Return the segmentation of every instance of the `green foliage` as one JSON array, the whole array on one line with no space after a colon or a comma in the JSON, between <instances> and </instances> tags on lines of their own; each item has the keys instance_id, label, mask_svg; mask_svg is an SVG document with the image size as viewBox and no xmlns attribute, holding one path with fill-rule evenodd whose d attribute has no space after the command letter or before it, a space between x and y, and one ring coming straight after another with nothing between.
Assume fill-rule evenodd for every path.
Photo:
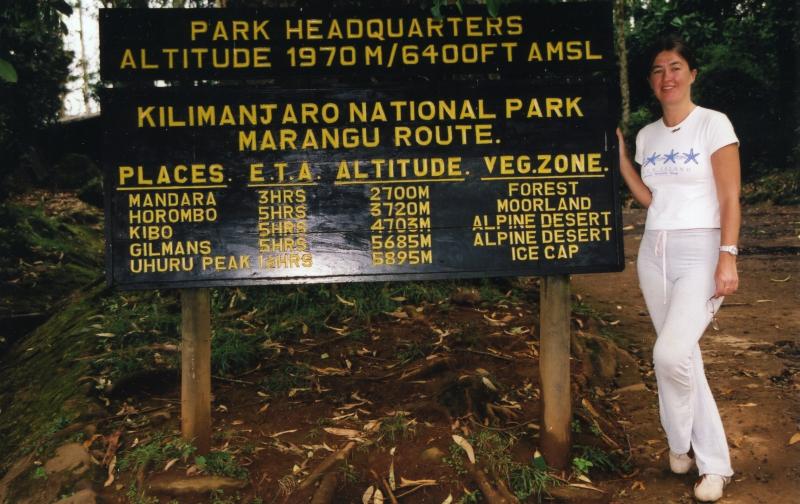
<instances>
[{"instance_id":1,"label":"green foliage","mask_svg":"<svg viewBox=\"0 0 800 504\"><path fill-rule=\"evenodd\" d=\"M211 363L213 372L224 375L241 372L253 367L258 361L261 355L260 338L256 336L233 330L222 329L216 331L212 339L211 352Z\"/></svg>"},{"instance_id":2,"label":"green foliage","mask_svg":"<svg viewBox=\"0 0 800 504\"><path fill-rule=\"evenodd\" d=\"M33 478L36 479L42 479L46 480L47 478L47 474L43 466L39 466L34 470L33 474Z\"/></svg>"},{"instance_id":3,"label":"green foliage","mask_svg":"<svg viewBox=\"0 0 800 504\"><path fill-rule=\"evenodd\" d=\"M128 488L126 495L129 504L159 504L160 500L156 497L147 497L144 493L144 491L140 491L135 482L132 482Z\"/></svg>"},{"instance_id":4,"label":"green foliage","mask_svg":"<svg viewBox=\"0 0 800 504\"><path fill-rule=\"evenodd\" d=\"M343 482L347 485L357 484L361 479L360 475L356 469L353 465L346 461L340 466L340 470L342 477Z\"/></svg>"},{"instance_id":5,"label":"green foliage","mask_svg":"<svg viewBox=\"0 0 800 504\"><path fill-rule=\"evenodd\" d=\"M238 504L241 500L240 496L237 494L234 496L225 497L225 491L220 489L211 492L211 499L210 504Z\"/></svg>"},{"instance_id":6,"label":"green foliage","mask_svg":"<svg viewBox=\"0 0 800 504\"><path fill-rule=\"evenodd\" d=\"M287 392L291 389L304 387L308 385L308 369L305 365L298 363L281 362L278 366L270 370L269 375L262 381L261 385L269 392L275 394Z\"/></svg>"},{"instance_id":7,"label":"green foliage","mask_svg":"<svg viewBox=\"0 0 800 504\"><path fill-rule=\"evenodd\" d=\"M510 474L509 481L510 488L516 497L523 501L531 497L535 497L537 502L541 502L543 497L547 494L547 488L559 485L559 481L550 474L545 464L543 468L533 462L529 464L525 465L520 464L514 467ZM543 464L543 459L540 458Z\"/></svg>"},{"instance_id":8,"label":"green foliage","mask_svg":"<svg viewBox=\"0 0 800 504\"><path fill-rule=\"evenodd\" d=\"M618 471L623 469L619 463L616 455L610 454L602 449L591 446L577 445L573 448L578 451L580 455L578 458L589 463L589 467L593 467L602 471L609 471L607 472Z\"/></svg>"},{"instance_id":9,"label":"green foliage","mask_svg":"<svg viewBox=\"0 0 800 504\"><path fill-rule=\"evenodd\" d=\"M64 91L71 56L63 47L63 36L66 32L66 27L61 18L62 13L71 12L71 8L62 0L29 0L21 2L5 2L0 11L0 57L3 61L2 70L4 78L0 80L0 156L3 160L0 170L0 200L2 200L9 186L8 179L30 152L37 131L46 125L54 122L61 107L61 95Z\"/></svg>"},{"instance_id":10,"label":"green foliage","mask_svg":"<svg viewBox=\"0 0 800 504\"><path fill-rule=\"evenodd\" d=\"M795 169L782 172L777 171L768 174L750 183L744 185L742 193L743 199L746 203L756 203L770 201L779 205L795 205L800 204L800 169Z\"/></svg>"},{"instance_id":11,"label":"green foliage","mask_svg":"<svg viewBox=\"0 0 800 504\"><path fill-rule=\"evenodd\" d=\"M416 434L416 423L413 419L409 419L405 413L398 411L395 415L387 418L382 421L379 430L379 439L381 443L391 445L403 439L410 439Z\"/></svg>"},{"instance_id":12,"label":"green foliage","mask_svg":"<svg viewBox=\"0 0 800 504\"><path fill-rule=\"evenodd\" d=\"M464 494L457 502L457 504L477 504L483 501L483 497L479 490L471 491L464 489Z\"/></svg>"},{"instance_id":13,"label":"green foliage","mask_svg":"<svg viewBox=\"0 0 800 504\"><path fill-rule=\"evenodd\" d=\"M526 463L520 463L511 458L511 449L515 441L513 437L501 432L485 430L472 435L468 440L475 451L476 462L494 476L503 479L508 485L510 489L519 499L524 500L535 497L539 503L547 493L547 488L557 485L559 481L550 474L550 469L546 464L543 457L537 452L535 457ZM466 474L466 455L461 447L453 443L450 447L450 455L443 460L449 465L460 475ZM472 498L466 494L465 497Z\"/></svg>"},{"instance_id":14,"label":"green foliage","mask_svg":"<svg viewBox=\"0 0 800 504\"><path fill-rule=\"evenodd\" d=\"M593 462L587 459L580 457L574 457L572 461L572 465L573 471L576 475L585 475L589 473L590 469L594 466Z\"/></svg>"},{"instance_id":15,"label":"green foliage","mask_svg":"<svg viewBox=\"0 0 800 504\"><path fill-rule=\"evenodd\" d=\"M211 451L208 455L195 457L195 463L200 470L209 474L240 479L246 479L248 476L248 471L238 463L230 452L220 451Z\"/></svg>"},{"instance_id":16,"label":"green foliage","mask_svg":"<svg viewBox=\"0 0 800 504\"><path fill-rule=\"evenodd\" d=\"M12 65L8 62L0 58L0 79L7 82L11 83L15 83L18 81L18 77L16 71Z\"/></svg>"},{"instance_id":17,"label":"green foliage","mask_svg":"<svg viewBox=\"0 0 800 504\"><path fill-rule=\"evenodd\" d=\"M193 454L197 448L189 442L184 441L180 438L171 437L164 433L157 433L148 441L135 447L131 451L126 453L119 459L118 468L121 471L137 471L142 468L152 468L163 465L168 460L177 458L186 463Z\"/></svg>"}]
</instances>

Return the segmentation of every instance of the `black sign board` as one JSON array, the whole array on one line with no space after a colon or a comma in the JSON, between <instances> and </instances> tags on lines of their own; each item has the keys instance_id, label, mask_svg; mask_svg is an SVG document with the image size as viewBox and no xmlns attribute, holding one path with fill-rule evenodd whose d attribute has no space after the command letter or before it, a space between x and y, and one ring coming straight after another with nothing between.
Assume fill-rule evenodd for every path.
<instances>
[{"instance_id":1,"label":"black sign board","mask_svg":"<svg viewBox=\"0 0 800 504\"><path fill-rule=\"evenodd\" d=\"M427 89L389 88L322 90L185 89L167 88L104 95L105 155L109 204L109 270L112 282L133 287L252 284L278 282L404 279L609 271L623 266L614 162L611 88L593 83L531 88L527 83L488 83L458 87L452 83Z\"/></svg>"},{"instance_id":2,"label":"black sign board","mask_svg":"<svg viewBox=\"0 0 800 504\"><path fill-rule=\"evenodd\" d=\"M491 17L484 6L467 6L462 15L453 7L440 19L421 9L403 9L315 11L301 8L250 10L222 9L103 9L100 14L101 74L105 80L252 79L323 74L340 76L378 73L439 75L493 73L534 76L564 73L614 72L615 62L611 25L610 2L578 3L573 3L504 8L499 16Z\"/></svg>"},{"instance_id":3,"label":"black sign board","mask_svg":"<svg viewBox=\"0 0 800 504\"><path fill-rule=\"evenodd\" d=\"M196 287L259 284L561 274L622 270L624 263L617 185L615 126L618 107L609 4L582 3L539 6L490 18L483 9L432 21L429 15L381 11L325 14L294 10L243 11L220 9L105 10L101 16L101 69L105 80L274 78L271 85L106 89L102 96L109 282L123 288ZM251 51L251 64L262 41L269 37L270 67L213 68L176 64L174 49L186 46ZM330 51L365 51L377 42L383 44L383 62L300 66L291 62L290 55ZM457 47L462 55L482 45L511 43L505 59L484 58L476 62L443 60L444 47ZM356 76L394 72L428 75L427 84L355 85ZM386 55L424 44L438 46L435 62L400 65ZM280 78L301 76L307 71L337 75L345 85L297 89ZM331 34L334 20L339 28L363 26L365 35L339 38ZM400 25L441 28L442 37L418 36ZM387 40L377 41L367 32L385 26ZM452 72L470 72L470 80L446 78ZM285 28L303 25L301 41Z\"/></svg>"}]
</instances>

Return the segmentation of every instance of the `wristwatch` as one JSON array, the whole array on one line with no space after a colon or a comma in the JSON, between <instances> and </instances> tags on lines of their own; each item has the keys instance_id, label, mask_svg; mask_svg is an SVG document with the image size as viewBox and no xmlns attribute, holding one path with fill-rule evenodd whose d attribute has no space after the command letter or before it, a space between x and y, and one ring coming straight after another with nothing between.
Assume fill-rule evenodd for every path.
<instances>
[{"instance_id":1,"label":"wristwatch","mask_svg":"<svg viewBox=\"0 0 800 504\"><path fill-rule=\"evenodd\" d=\"M719 247L719 251L722 252L726 252L734 256L737 256L739 251L736 245L723 245Z\"/></svg>"}]
</instances>

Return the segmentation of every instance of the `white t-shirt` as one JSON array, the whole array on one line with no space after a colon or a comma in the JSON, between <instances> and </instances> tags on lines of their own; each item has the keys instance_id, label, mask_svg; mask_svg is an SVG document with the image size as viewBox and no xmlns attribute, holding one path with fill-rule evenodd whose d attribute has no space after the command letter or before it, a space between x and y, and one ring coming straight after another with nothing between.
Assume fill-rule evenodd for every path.
<instances>
[{"instance_id":1,"label":"white t-shirt","mask_svg":"<svg viewBox=\"0 0 800 504\"><path fill-rule=\"evenodd\" d=\"M738 142L731 122L723 113L696 106L682 122L670 128L660 119L642 128L637 135L635 161L641 165L642 180L652 192L652 200L648 210L645 228L651 230L664 230L710 228L720 228L719 204L711 162L711 155L722 147Z\"/></svg>"}]
</instances>

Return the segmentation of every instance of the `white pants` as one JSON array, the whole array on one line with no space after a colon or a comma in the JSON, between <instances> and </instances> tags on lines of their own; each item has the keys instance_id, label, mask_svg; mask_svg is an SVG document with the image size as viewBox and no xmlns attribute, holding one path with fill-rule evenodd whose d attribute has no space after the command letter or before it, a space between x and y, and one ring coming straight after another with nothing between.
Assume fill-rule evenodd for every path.
<instances>
[{"instance_id":1,"label":"white pants","mask_svg":"<svg viewBox=\"0 0 800 504\"><path fill-rule=\"evenodd\" d=\"M693 449L699 474L733 475L726 437L718 410L704 373L699 341L723 299L711 299L715 291L714 275L719 255L720 233L718 229L691 229L671 231L646 231L641 242L637 265L640 284L657 336L653 354L654 366L657 380L661 423L667 435L669 447L673 452L681 454Z\"/></svg>"}]
</instances>

